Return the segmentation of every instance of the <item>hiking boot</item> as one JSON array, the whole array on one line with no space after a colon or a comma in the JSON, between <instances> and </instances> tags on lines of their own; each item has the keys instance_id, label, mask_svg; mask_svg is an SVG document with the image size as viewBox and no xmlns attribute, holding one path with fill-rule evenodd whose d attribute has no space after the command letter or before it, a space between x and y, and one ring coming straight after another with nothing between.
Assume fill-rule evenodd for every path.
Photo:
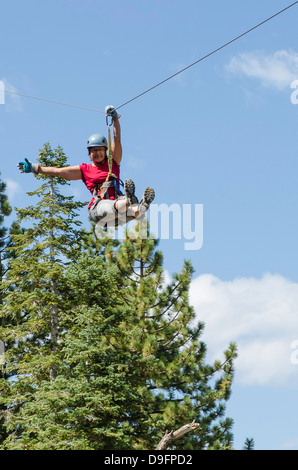
<instances>
[{"instance_id":1,"label":"hiking boot","mask_svg":"<svg viewBox=\"0 0 298 470\"><path fill-rule=\"evenodd\" d=\"M138 204L138 199L135 195L135 186L134 182L130 179L126 179L124 183L124 187L125 195L127 200L127 204L130 206L133 205Z\"/></svg>"},{"instance_id":2,"label":"hiking boot","mask_svg":"<svg viewBox=\"0 0 298 470\"><path fill-rule=\"evenodd\" d=\"M149 187L147 187L144 192L144 193L140 202L139 211L142 212L146 212L149 208L150 204L151 204L155 197L155 192L153 188Z\"/></svg>"}]
</instances>

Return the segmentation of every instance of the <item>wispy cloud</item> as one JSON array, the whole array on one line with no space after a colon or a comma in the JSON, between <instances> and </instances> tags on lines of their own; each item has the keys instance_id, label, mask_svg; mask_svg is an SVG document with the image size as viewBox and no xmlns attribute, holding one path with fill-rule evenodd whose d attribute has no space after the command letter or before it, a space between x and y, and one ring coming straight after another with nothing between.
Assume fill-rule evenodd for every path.
<instances>
[{"instance_id":1,"label":"wispy cloud","mask_svg":"<svg viewBox=\"0 0 298 470\"><path fill-rule=\"evenodd\" d=\"M15 196L23 191L21 187L18 182L12 180L12 179L7 178L4 180L6 184L6 191L8 198L10 201L14 199Z\"/></svg>"},{"instance_id":2,"label":"wispy cloud","mask_svg":"<svg viewBox=\"0 0 298 470\"><path fill-rule=\"evenodd\" d=\"M246 77L260 81L263 86L268 87L272 87L276 89L281 90L288 88L293 80L298 79L298 52L291 50L280 50L273 53L267 53L263 51L245 52L233 57L226 66L226 70L230 76Z\"/></svg>"},{"instance_id":3,"label":"wispy cloud","mask_svg":"<svg viewBox=\"0 0 298 470\"><path fill-rule=\"evenodd\" d=\"M223 350L227 347L230 342L236 342L238 346L238 357L236 361L236 381L244 384L257 385L277 385L282 386L298 384L298 365L292 361L293 345L298 339L298 284L290 281L278 275L266 274L261 279L249 278L241 278L230 281L223 281L210 274L206 274L198 277L192 281L190 292L190 302L196 308L197 318L205 323L205 331L202 340L206 343L210 359L221 359Z\"/></svg>"},{"instance_id":4,"label":"wispy cloud","mask_svg":"<svg viewBox=\"0 0 298 470\"><path fill-rule=\"evenodd\" d=\"M20 96L19 97L16 93L19 91L5 78L1 78L3 79L0 79L4 84L5 98L5 110L8 112L21 112L23 111L23 107Z\"/></svg>"}]
</instances>

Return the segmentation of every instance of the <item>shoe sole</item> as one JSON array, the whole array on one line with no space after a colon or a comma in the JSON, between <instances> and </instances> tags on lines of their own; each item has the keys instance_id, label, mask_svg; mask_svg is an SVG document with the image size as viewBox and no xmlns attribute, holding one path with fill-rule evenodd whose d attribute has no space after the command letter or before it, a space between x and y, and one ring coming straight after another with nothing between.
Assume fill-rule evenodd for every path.
<instances>
[{"instance_id":1,"label":"shoe sole","mask_svg":"<svg viewBox=\"0 0 298 470\"><path fill-rule=\"evenodd\" d=\"M155 197L155 192L153 188L149 187L145 189L145 190L140 203L140 211L147 211L150 205L153 201Z\"/></svg>"},{"instance_id":2,"label":"shoe sole","mask_svg":"<svg viewBox=\"0 0 298 470\"><path fill-rule=\"evenodd\" d=\"M130 179L126 179L128 180L125 180L124 187L125 195L129 206L136 204L138 204L138 200L136 196L135 195L135 186L134 182Z\"/></svg>"}]
</instances>

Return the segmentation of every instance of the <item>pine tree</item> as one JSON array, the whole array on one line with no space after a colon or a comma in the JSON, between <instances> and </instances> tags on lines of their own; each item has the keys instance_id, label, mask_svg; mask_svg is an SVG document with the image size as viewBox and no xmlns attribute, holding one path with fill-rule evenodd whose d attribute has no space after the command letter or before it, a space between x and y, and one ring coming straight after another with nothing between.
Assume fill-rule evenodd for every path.
<instances>
[{"instance_id":1,"label":"pine tree","mask_svg":"<svg viewBox=\"0 0 298 470\"><path fill-rule=\"evenodd\" d=\"M134 357L134 365L131 372L133 378L132 385L142 399L142 415L131 419L138 422L134 436L134 447L153 448L167 429L176 429L195 420L200 426L199 432L175 443L175 448L180 449L231 448L233 437L230 431L233 422L228 418L224 419L225 402L230 396L233 373L233 362L236 356L236 346L232 343L225 352L225 359L222 363L218 361L211 365L205 364L206 346L200 339L204 326L201 322L195 322L195 311L189 304L188 294L193 270L190 262L186 262L180 274L175 274L171 283L165 287L161 253L156 251L157 240L142 237L134 239L128 234L128 238L121 246L115 258L118 268L125 281L124 288L120 291L126 311L120 328L126 332L125 341L122 345Z\"/></svg>"},{"instance_id":2,"label":"pine tree","mask_svg":"<svg viewBox=\"0 0 298 470\"><path fill-rule=\"evenodd\" d=\"M0 279L2 280L5 273L5 269L3 261L5 260L5 250L8 243L8 239L7 234L8 230L4 223L4 218L11 214L12 209L9 203L6 193L6 183L0 180L0 265L1 275Z\"/></svg>"},{"instance_id":3,"label":"pine tree","mask_svg":"<svg viewBox=\"0 0 298 470\"><path fill-rule=\"evenodd\" d=\"M6 448L32 450L83 450L103 448L97 444L106 440L108 432L108 442L114 442L113 425L119 435L118 424L119 410L123 403L123 396L130 394L128 389L122 390L124 379L118 384L118 369L121 359L119 353L113 355L109 350L105 353L101 345L102 338L107 331L114 330L113 322L116 315L117 306L115 302L117 295L117 286L114 282L115 267L107 268L102 258L83 255L69 267L65 287L68 291L68 298L64 298L66 315L63 324L67 329L63 342L59 344L59 364L57 376L51 380L47 377L38 381L38 385L14 420L14 428L20 427L21 431L18 436L11 436L11 440L6 442ZM121 440L114 430L115 442ZM125 410L130 406L127 395Z\"/></svg>"},{"instance_id":4,"label":"pine tree","mask_svg":"<svg viewBox=\"0 0 298 470\"><path fill-rule=\"evenodd\" d=\"M252 438L246 438L245 443L243 449L244 450L254 450L254 444L255 446L254 439Z\"/></svg>"},{"instance_id":5,"label":"pine tree","mask_svg":"<svg viewBox=\"0 0 298 470\"><path fill-rule=\"evenodd\" d=\"M12 210L7 197L6 192L6 184L0 180L0 269L1 275L0 279L1 285L7 269L5 264L6 256L6 249L9 243L9 236L7 236L8 229L4 224L5 217L10 215ZM0 333L0 379L5 377L5 345L2 337ZM4 407L0 406L0 442L5 438L6 434L4 423L3 414ZM3 297L1 294L1 301L0 305L3 306ZM0 324L3 326L4 324L3 318Z\"/></svg>"},{"instance_id":6,"label":"pine tree","mask_svg":"<svg viewBox=\"0 0 298 470\"><path fill-rule=\"evenodd\" d=\"M142 235L138 238L127 230L127 239L115 249L111 250L111 243L104 240L101 250L103 273L113 270L113 278L109 282L109 294L104 296L102 280L95 275L88 275L83 283L84 277L78 267L72 269L71 285L76 286L73 293L80 286L76 318L91 319L88 327L89 341L84 331L68 334L68 375L77 380L79 369L82 377L93 377L90 381L94 403L89 409L90 423L83 429L94 435L87 440L93 449L154 449L167 429L175 429L194 421L200 425L197 433L188 435L171 445L178 449L228 449L232 447L233 436L231 432L232 420L224 417L225 403L230 396L233 373L233 362L236 356L236 346L232 343L226 351L223 363L217 361L211 365L205 364L206 346L200 339L203 331L203 324L195 321L195 312L189 304L188 293L193 270L190 262L186 262L180 274L175 274L171 283L165 286L162 254L156 250L158 241ZM88 361L77 363L78 356L75 352L79 345L77 338L82 334L85 339L81 344L80 350ZM82 307L79 300L84 298L84 314L81 318ZM87 279L92 279L93 288L88 284ZM106 241L108 249L103 251ZM92 262L98 262L95 255ZM91 261L89 256L88 260L89 270ZM136 234L141 229L137 225ZM107 299L111 302L107 308ZM102 313L97 312L103 307Z\"/></svg>"},{"instance_id":7,"label":"pine tree","mask_svg":"<svg viewBox=\"0 0 298 470\"><path fill-rule=\"evenodd\" d=\"M2 293L5 297L1 312L1 318L5 320L0 329L0 337L4 338L6 349L6 372L15 376L16 380L7 382L3 379L0 383L1 396L0 404L6 406L6 421L11 420L7 429L14 434L20 425L17 420L21 414L23 404L38 388L38 384L43 380L52 380L56 377L59 360L57 344L63 339L63 329L59 330L59 315L63 313L63 271L69 260L76 256L80 232L77 228L81 223L76 217L78 209L85 204L73 202L73 197L61 196L59 187L68 183L61 178L50 178L38 176L42 183L38 189L28 194L39 199L37 203L24 209L18 209L18 223L25 226L28 221L33 222L30 226L11 235L13 243L10 250L15 254L15 258L10 260L6 279L2 287ZM53 151L47 142L39 154L39 163L44 166L66 166L66 157L60 147Z\"/></svg>"}]
</instances>

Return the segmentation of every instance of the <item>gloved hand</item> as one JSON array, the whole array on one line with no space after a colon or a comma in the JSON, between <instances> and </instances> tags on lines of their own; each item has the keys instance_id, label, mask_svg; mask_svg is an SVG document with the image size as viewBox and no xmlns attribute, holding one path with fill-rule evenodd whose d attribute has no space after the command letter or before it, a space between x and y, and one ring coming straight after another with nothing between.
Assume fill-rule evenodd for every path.
<instances>
[{"instance_id":1,"label":"gloved hand","mask_svg":"<svg viewBox=\"0 0 298 470\"><path fill-rule=\"evenodd\" d=\"M120 118L121 116L112 105L110 105L105 108L105 111L107 115L112 117L115 118Z\"/></svg>"},{"instance_id":2,"label":"gloved hand","mask_svg":"<svg viewBox=\"0 0 298 470\"><path fill-rule=\"evenodd\" d=\"M17 166L21 173L31 173L38 174L39 172L40 165L35 163L30 162L26 157L24 162L19 162L17 165Z\"/></svg>"}]
</instances>

